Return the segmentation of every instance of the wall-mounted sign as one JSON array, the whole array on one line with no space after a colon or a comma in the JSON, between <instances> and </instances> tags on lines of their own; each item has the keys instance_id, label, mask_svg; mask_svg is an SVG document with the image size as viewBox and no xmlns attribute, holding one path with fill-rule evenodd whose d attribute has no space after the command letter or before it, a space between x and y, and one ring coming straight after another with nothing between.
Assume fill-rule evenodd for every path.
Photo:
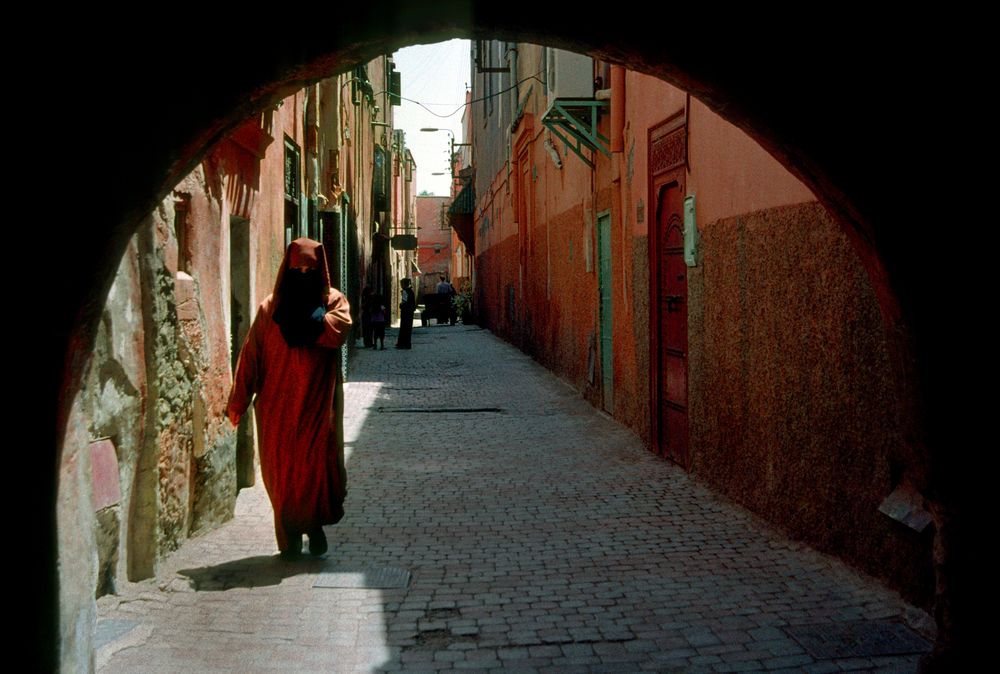
<instances>
[{"instance_id":1,"label":"wall-mounted sign","mask_svg":"<svg viewBox=\"0 0 1000 674\"><path fill-rule=\"evenodd\" d=\"M400 235L396 235L391 238L391 245L394 250L415 250L417 247L417 239L416 235L402 234Z\"/></svg>"}]
</instances>

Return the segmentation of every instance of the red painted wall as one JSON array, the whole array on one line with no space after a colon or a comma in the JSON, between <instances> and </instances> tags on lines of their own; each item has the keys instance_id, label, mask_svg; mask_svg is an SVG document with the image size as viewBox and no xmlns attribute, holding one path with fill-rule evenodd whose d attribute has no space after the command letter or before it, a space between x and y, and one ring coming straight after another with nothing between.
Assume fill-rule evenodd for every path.
<instances>
[{"instance_id":1,"label":"red painted wall","mask_svg":"<svg viewBox=\"0 0 1000 674\"><path fill-rule=\"evenodd\" d=\"M626 118L623 153L607 158L599 154L593 172L538 123L547 101L536 92L529 96L524 111L534 116L532 129L515 143L527 147L534 199L523 246L528 250L521 259L521 238L513 221L519 167L516 160L496 175L489 195L478 195L477 231L490 222L479 243L481 310L491 326L579 387L594 404L602 404L599 366L591 379L589 365L599 332L596 221L600 213L611 212L615 399L610 411L644 438L649 436L648 229L652 209L648 197L648 129L675 115L686 115L689 122L687 193L697 196L699 225L744 212L815 200L809 191L752 140L680 90L654 78L631 72L626 75ZM515 250L514 259L499 261L493 248L509 235L515 238L506 245ZM558 168L543 143L551 138L563 164ZM600 131L610 134L610 116L601 116Z\"/></svg>"},{"instance_id":2,"label":"red painted wall","mask_svg":"<svg viewBox=\"0 0 1000 674\"><path fill-rule=\"evenodd\" d=\"M932 584L930 555L931 531L914 532L878 512L879 505L899 483L905 442L880 313L872 286L850 243L821 206L809 203L759 211L717 221L703 231L704 263L690 273L691 340L689 392L694 471L733 498L813 544L847 558L902 589L917 603L929 603Z\"/></svg>"},{"instance_id":3,"label":"red painted wall","mask_svg":"<svg viewBox=\"0 0 1000 674\"><path fill-rule=\"evenodd\" d=\"M260 167L261 193L256 210L251 220L252 226L251 232L257 234L258 241L255 290L257 304L273 291L277 270L283 258L285 246L283 230L285 217L284 192L284 140L286 136L298 146L304 159L306 152L302 121L303 113L302 109L304 96L299 92L285 99L282 105L273 110L271 120L271 135L274 140ZM300 203L300 209L307 208L303 199Z\"/></svg>"},{"instance_id":4,"label":"red painted wall","mask_svg":"<svg viewBox=\"0 0 1000 674\"><path fill-rule=\"evenodd\" d=\"M441 273L451 279L452 233L447 215L447 209L451 202L451 197L427 196L416 196L416 205L418 248L418 265L422 273L420 292L435 292Z\"/></svg>"},{"instance_id":5,"label":"red painted wall","mask_svg":"<svg viewBox=\"0 0 1000 674\"><path fill-rule=\"evenodd\" d=\"M898 482L903 429L877 299L851 243L816 201L812 193L754 141L682 91L656 79L630 72L626 77L624 151L609 158L598 154L594 171L553 137L561 168L544 146L549 133L539 124L547 103L536 87L522 102L525 115L510 138L511 151L476 140L477 166L497 166L494 176L478 175L476 220L478 312L484 325L527 351L651 444L649 233L656 216L649 175L649 129L678 116L686 122L687 162L682 168L685 196L694 196L700 243L698 266L688 269L688 415L692 470L726 493L819 548L839 554L897 586L916 602L927 602L931 592L930 540L878 514L877 507ZM604 401L598 340L600 326L596 222L601 213L610 213L613 322L613 401ZM516 206L524 172L519 158L526 157L530 179L527 219ZM530 46L520 45L519 58L527 73L535 65ZM599 130L610 137L610 115L602 115Z\"/></svg>"}]
</instances>

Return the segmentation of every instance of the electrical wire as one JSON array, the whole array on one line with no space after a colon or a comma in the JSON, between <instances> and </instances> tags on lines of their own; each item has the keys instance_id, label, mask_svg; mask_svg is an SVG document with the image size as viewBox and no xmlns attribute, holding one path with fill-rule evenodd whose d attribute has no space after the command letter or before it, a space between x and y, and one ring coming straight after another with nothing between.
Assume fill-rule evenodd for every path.
<instances>
[{"instance_id":1,"label":"electrical wire","mask_svg":"<svg viewBox=\"0 0 1000 674\"><path fill-rule=\"evenodd\" d=\"M544 81L538 77L544 71L540 71L535 74L518 81L508 88L486 96L462 104L449 114L440 114L435 112L429 108L425 104L415 100L400 96L400 99L418 105L432 115L441 118L448 118L453 116L469 105L499 96L517 88L520 84L534 79L544 86ZM377 96L387 92L383 91L376 94ZM446 105L444 104L432 104L435 105Z\"/></svg>"}]
</instances>

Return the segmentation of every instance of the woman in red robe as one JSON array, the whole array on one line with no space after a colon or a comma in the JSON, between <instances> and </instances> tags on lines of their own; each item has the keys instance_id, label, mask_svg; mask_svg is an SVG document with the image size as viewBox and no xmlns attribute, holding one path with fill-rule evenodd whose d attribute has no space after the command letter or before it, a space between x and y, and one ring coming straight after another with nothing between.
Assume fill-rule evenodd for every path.
<instances>
[{"instance_id":1,"label":"woman in red robe","mask_svg":"<svg viewBox=\"0 0 1000 674\"><path fill-rule=\"evenodd\" d=\"M235 427L253 399L256 419L262 477L273 507L276 539L283 557L295 557L302 553L302 533L308 534L310 553L319 555L328 547L322 526L338 522L343 516L346 481L342 446L338 433L343 416L334 402L340 363L335 350L346 341L351 326L350 305L342 293L331 287L323 245L302 237L289 244L277 276L274 292L262 302L242 348L227 408L228 417Z\"/></svg>"}]
</instances>

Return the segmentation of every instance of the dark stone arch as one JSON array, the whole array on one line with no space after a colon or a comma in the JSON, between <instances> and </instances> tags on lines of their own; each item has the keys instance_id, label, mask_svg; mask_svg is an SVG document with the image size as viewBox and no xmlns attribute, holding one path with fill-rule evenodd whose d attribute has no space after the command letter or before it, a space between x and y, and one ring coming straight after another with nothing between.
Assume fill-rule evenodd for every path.
<instances>
[{"instance_id":1,"label":"dark stone arch","mask_svg":"<svg viewBox=\"0 0 1000 674\"><path fill-rule=\"evenodd\" d=\"M619 3L596 15L535 3L384 0L378 3L318 9L313 16L290 12L287 32L260 16L172 18L170 25L85 30L83 25L57 49L63 71L61 121L69 111L73 161L78 164L71 196L83 209L78 221L61 229L56 265L68 280L59 309L36 347L43 357L38 395L44 429L55 430L30 461L30 474L42 476L30 502L40 517L32 528L43 563L38 565L40 661L50 663L57 640L55 577L55 473L68 411L79 388L104 299L125 245L139 222L220 138L246 118L307 83L396 47L463 36L532 41L595 54L680 85L752 136L817 194L847 231L870 276L880 301L901 394L919 432L908 441L907 467L914 482L934 500L940 521L952 523L939 551L957 566L941 576L942 646L964 634L962 621L969 595L959 584L972 534L957 527L969 505L969 476L953 425L961 401L949 396L955 378L937 351L940 343L956 343L933 309L948 289L927 276L939 247L918 195L926 180L926 152L914 140L934 127L933 110L922 97L928 83L947 70L940 48L927 38L930 26L899 27L898 22L844 15L820 17L822 30L789 29L782 16L759 16L721 21L682 10L649 16L646 3Z\"/></svg>"}]
</instances>

